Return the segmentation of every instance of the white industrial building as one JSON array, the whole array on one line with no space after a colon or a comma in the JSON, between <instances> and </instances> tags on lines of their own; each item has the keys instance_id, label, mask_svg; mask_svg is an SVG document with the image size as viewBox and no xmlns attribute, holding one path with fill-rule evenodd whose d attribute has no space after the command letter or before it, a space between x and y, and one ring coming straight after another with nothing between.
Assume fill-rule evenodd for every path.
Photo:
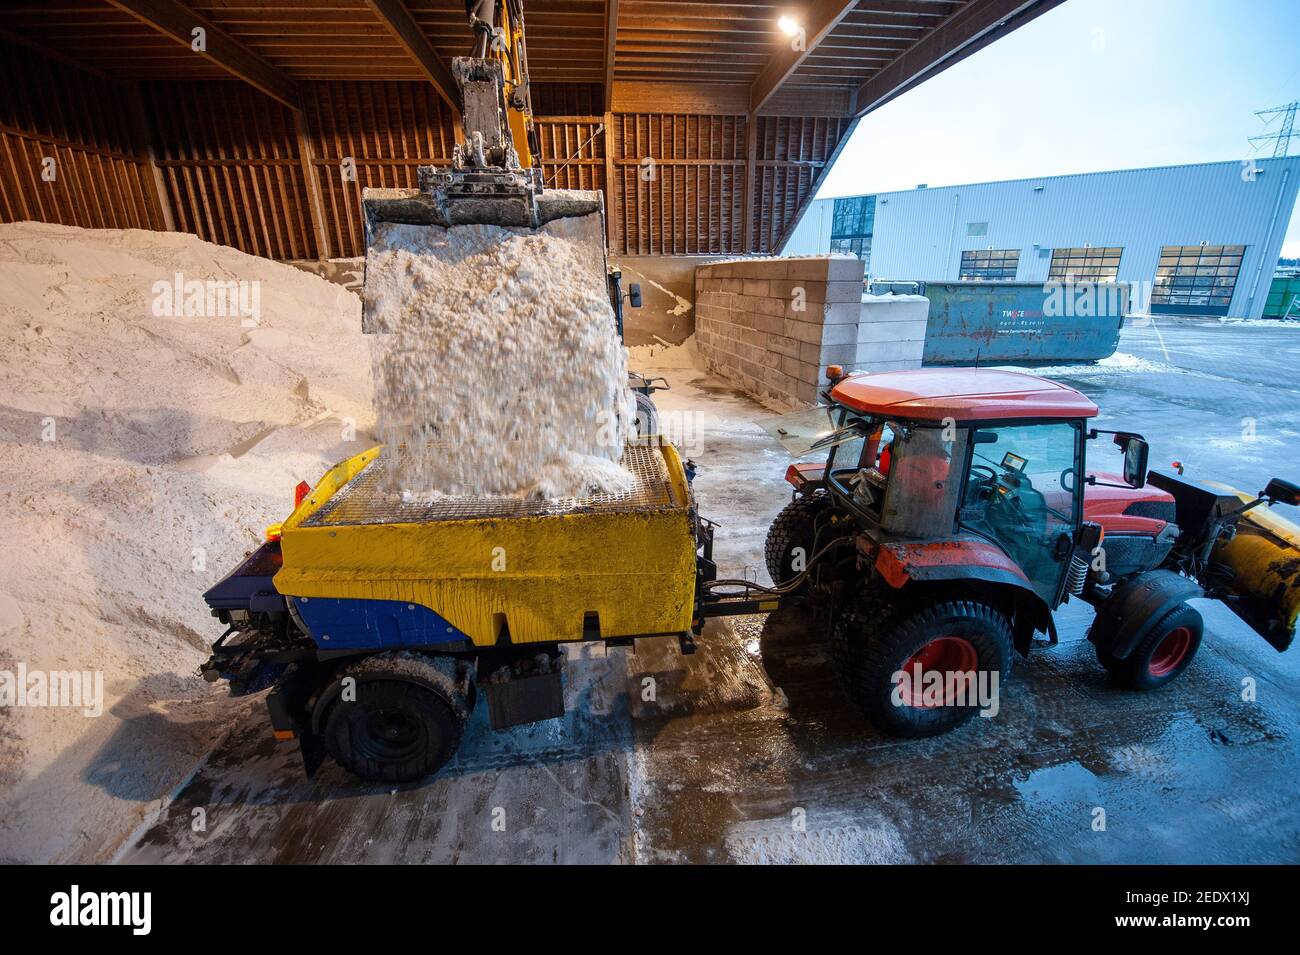
<instances>
[{"instance_id":1,"label":"white industrial building","mask_svg":"<svg viewBox=\"0 0 1300 955\"><path fill-rule=\"evenodd\" d=\"M1300 185L1300 156L1114 171L887 192L813 201L783 252L788 255L851 251L864 259L871 280L934 282L940 280L1113 281L1133 283L1133 310L1168 315L1209 315L1260 318Z\"/></svg>"}]
</instances>

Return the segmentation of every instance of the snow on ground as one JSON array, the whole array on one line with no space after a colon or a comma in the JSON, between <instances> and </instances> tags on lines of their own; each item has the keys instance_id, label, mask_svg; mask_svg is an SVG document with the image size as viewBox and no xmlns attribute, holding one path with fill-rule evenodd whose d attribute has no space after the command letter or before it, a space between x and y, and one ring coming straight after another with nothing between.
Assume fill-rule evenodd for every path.
<instances>
[{"instance_id":1,"label":"snow on ground","mask_svg":"<svg viewBox=\"0 0 1300 955\"><path fill-rule=\"evenodd\" d=\"M1035 366L1003 365L995 367L1007 370L1027 371L1041 377L1078 376L1099 377L1131 374L1138 372L1176 372L1181 371L1176 366L1162 363L1119 352L1093 363L1085 363L1045 366Z\"/></svg>"},{"instance_id":2,"label":"snow on ground","mask_svg":"<svg viewBox=\"0 0 1300 955\"><path fill-rule=\"evenodd\" d=\"M260 541L264 526L284 518L298 480L315 481L329 465L366 446L371 426L368 347L360 331L358 297L317 276L184 235L22 223L0 225L0 463L0 537L8 552L0 567L0 689L19 672L80 671L102 674L102 716L83 716L86 707L0 706L0 860L100 860L192 768L233 713L223 691L204 684L195 673L218 629L200 595Z\"/></svg>"}]
</instances>

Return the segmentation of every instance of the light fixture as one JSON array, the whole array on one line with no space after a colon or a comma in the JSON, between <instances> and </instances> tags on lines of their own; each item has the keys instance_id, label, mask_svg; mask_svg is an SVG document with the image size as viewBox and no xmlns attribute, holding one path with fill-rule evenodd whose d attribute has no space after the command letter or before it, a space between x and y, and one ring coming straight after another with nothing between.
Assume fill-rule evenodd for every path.
<instances>
[{"instance_id":1,"label":"light fixture","mask_svg":"<svg viewBox=\"0 0 1300 955\"><path fill-rule=\"evenodd\" d=\"M778 26L787 36L794 37L798 35L801 31L801 25L791 17L783 15L778 19Z\"/></svg>"}]
</instances>

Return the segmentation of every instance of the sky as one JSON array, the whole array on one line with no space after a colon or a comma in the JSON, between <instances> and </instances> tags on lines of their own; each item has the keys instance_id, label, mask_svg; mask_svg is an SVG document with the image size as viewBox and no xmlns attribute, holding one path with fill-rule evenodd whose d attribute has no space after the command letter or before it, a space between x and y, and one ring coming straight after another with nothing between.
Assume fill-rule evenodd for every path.
<instances>
[{"instance_id":1,"label":"sky","mask_svg":"<svg viewBox=\"0 0 1300 955\"><path fill-rule=\"evenodd\" d=\"M1277 131L1280 117L1268 126L1254 112L1300 99L1300 0L1069 0L865 117L824 181L819 198L913 188L1127 168L1271 157L1274 144L1252 145L1248 137ZM1300 214L1293 214L1282 255L1300 257ZM1290 155L1300 155L1299 138L1291 140Z\"/></svg>"}]
</instances>

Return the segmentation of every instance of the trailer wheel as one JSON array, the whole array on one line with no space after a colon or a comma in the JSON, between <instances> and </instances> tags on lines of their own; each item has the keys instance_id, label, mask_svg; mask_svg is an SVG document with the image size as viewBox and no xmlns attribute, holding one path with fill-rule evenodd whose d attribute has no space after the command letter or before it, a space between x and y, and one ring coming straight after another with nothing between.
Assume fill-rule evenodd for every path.
<instances>
[{"instance_id":1,"label":"trailer wheel","mask_svg":"<svg viewBox=\"0 0 1300 955\"><path fill-rule=\"evenodd\" d=\"M355 678L355 699L339 697L329 705L321 724L325 747L340 765L366 781L405 782L421 779L434 773L450 759L458 747L468 713L467 702L437 665L444 662L406 653L379 656L339 674ZM435 678L428 679L417 669L422 667Z\"/></svg>"},{"instance_id":2,"label":"trailer wheel","mask_svg":"<svg viewBox=\"0 0 1300 955\"><path fill-rule=\"evenodd\" d=\"M647 438L651 436L660 434L660 424L657 408L650 397L642 392L635 391L636 414L634 424L637 438Z\"/></svg>"},{"instance_id":3,"label":"trailer wheel","mask_svg":"<svg viewBox=\"0 0 1300 955\"><path fill-rule=\"evenodd\" d=\"M825 494L815 494L794 499L781 510L769 528L765 543L765 562L773 583L778 584L797 576L806 566L806 562L813 556L816 518L830 506L830 497Z\"/></svg>"},{"instance_id":4,"label":"trailer wheel","mask_svg":"<svg viewBox=\"0 0 1300 955\"><path fill-rule=\"evenodd\" d=\"M880 612L881 606L867 606L865 613L847 613L837 620L832 633L832 656L846 691L876 728L887 735L912 738L940 735L966 723L988 700L980 700L980 688L992 689L991 674L997 673L997 693L1009 675L1012 658L1012 634L1009 622L1001 611L975 600L937 602L894 614ZM941 687L933 687L927 675L936 672L944 675Z\"/></svg>"},{"instance_id":5,"label":"trailer wheel","mask_svg":"<svg viewBox=\"0 0 1300 955\"><path fill-rule=\"evenodd\" d=\"M1171 610L1155 624L1126 659L1117 660L1101 647L1097 647L1097 657L1118 684L1134 690L1151 690L1172 682L1188 667L1199 648L1203 634L1203 621L1199 612L1184 602Z\"/></svg>"}]
</instances>

